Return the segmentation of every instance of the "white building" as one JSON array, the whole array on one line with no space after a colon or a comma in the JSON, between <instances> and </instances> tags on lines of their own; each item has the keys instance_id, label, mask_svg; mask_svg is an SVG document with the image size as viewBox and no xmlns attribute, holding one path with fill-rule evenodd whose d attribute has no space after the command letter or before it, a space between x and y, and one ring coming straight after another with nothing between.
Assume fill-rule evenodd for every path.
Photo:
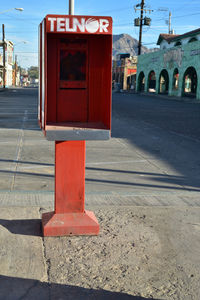
<instances>
[{"instance_id":1,"label":"white building","mask_svg":"<svg viewBox=\"0 0 200 300\"><path fill-rule=\"evenodd\" d=\"M5 78L6 85L7 87L12 86L13 82L13 43L10 41L5 41L6 43L6 49L5 47L6 51L6 80Z\"/></svg>"},{"instance_id":2,"label":"white building","mask_svg":"<svg viewBox=\"0 0 200 300\"><path fill-rule=\"evenodd\" d=\"M200 41L200 30L198 27L198 29L185 33L181 35L171 34L160 34L158 39L157 44L158 45L160 46L160 50L168 49L174 47L179 46L183 46L189 43L197 41Z\"/></svg>"},{"instance_id":3,"label":"white building","mask_svg":"<svg viewBox=\"0 0 200 300\"><path fill-rule=\"evenodd\" d=\"M5 86L7 87L12 86L13 82L13 43L10 41L5 41ZM0 75L2 79L2 80L0 83L0 85L3 85L3 43L1 40L0 45L2 48L2 52L1 56L2 58L0 64Z\"/></svg>"}]
</instances>

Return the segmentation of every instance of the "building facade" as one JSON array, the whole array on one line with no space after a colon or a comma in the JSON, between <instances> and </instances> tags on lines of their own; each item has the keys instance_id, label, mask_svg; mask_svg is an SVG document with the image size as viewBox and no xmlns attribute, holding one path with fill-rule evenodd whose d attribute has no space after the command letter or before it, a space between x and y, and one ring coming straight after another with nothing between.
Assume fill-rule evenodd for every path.
<instances>
[{"instance_id":1,"label":"building facade","mask_svg":"<svg viewBox=\"0 0 200 300\"><path fill-rule=\"evenodd\" d=\"M5 86L8 87L12 86L13 80L13 43L10 41L5 41ZM0 76L1 78L0 85L3 86L3 72L4 68L3 61L3 43L4 42L0 41L1 51L2 51L0 61Z\"/></svg>"},{"instance_id":2,"label":"building facade","mask_svg":"<svg viewBox=\"0 0 200 300\"><path fill-rule=\"evenodd\" d=\"M164 34L160 34L157 44L161 46L159 51L141 55L138 57L137 74L137 91L160 93L161 94L167 94L170 96L176 96L181 97L186 96L193 97L200 100L200 28L182 35Z\"/></svg>"},{"instance_id":3,"label":"building facade","mask_svg":"<svg viewBox=\"0 0 200 300\"><path fill-rule=\"evenodd\" d=\"M113 81L113 85L119 89L126 90L135 90L136 88L136 83L137 63L137 56L130 56L130 54L119 54L116 61L115 59L113 62L112 75Z\"/></svg>"}]
</instances>

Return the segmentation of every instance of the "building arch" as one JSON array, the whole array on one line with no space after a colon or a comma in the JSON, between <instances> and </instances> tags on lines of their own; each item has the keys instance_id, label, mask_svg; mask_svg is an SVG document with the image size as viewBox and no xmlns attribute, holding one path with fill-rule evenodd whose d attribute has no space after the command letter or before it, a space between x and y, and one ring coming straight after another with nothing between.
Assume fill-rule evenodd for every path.
<instances>
[{"instance_id":1,"label":"building arch","mask_svg":"<svg viewBox=\"0 0 200 300\"><path fill-rule=\"evenodd\" d=\"M190 43L198 41L198 39L194 37L192 38L187 42Z\"/></svg>"},{"instance_id":2,"label":"building arch","mask_svg":"<svg viewBox=\"0 0 200 300\"><path fill-rule=\"evenodd\" d=\"M194 67L191 66L186 69L186 70L183 77L183 96L187 96L196 97L196 93L197 89L198 78L196 70Z\"/></svg>"},{"instance_id":3,"label":"building arch","mask_svg":"<svg viewBox=\"0 0 200 300\"><path fill-rule=\"evenodd\" d=\"M175 68L173 74L173 78L172 89L174 90L178 90L179 82L179 73L178 68Z\"/></svg>"},{"instance_id":4,"label":"building arch","mask_svg":"<svg viewBox=\"0 0 200 300\"><path fill-rule=\"evenodd\" d=\"M136 74L132 74L130 77L131 87L132 90L136 90Z\"/></svg>"},{"instance_id":5,"label":"building arch","mask_svg":"<svg viewBox=\"0 0 200 300\"><path fill-rule=\"evenodd\" d=\"M156 75L154 70L152 70L149 72L148 79L148 86L147 88L148 92L155 92L156 90Z\"/></svg>"},{"instance_id":6,"label":"building arch","mask_svg":"<svg viewBox=\"0 0 200 300\"><path fill-rule=\"evenodd\" d=\"M174 46L181 46L183 44L179 41L177 41Z\"/></svg>"},{"instance_id":7,"label":"building arch","mask_svg":"<svg viewBox=\"0 0 200 300\"><path fill-rule=\"evenodd\" d=\"M138 77L138 91L142 92L143 91L145 90L145 76L143 71L141 71Z\"/></svg>"},{"instance_id":8,"label":"building arch","mask_svg":"<svg viewBox=\"0 0 200 300\"><path fill-rule=\"evenodd\" d=\"M168 73L166 69L163 69L160 74L159 79L159 93L168 93L169 87L169 77Z\"/></svg>"}]
</instances>

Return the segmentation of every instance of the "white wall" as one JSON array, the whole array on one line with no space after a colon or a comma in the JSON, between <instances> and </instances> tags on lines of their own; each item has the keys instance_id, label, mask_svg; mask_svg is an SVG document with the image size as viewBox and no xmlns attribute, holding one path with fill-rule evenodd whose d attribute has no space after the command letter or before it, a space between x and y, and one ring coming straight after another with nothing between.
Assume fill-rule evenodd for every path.
<instances>
[{"instance_id":1,"label":"white wall","mask_svg":"<svg viewBox=\"0 0 200 300\"><path fill-rule=\"evenodd\" d=\"M170 48L174 47L177 41L169 43L168 45L168 42L165 40L163 40L160 44L160 48L161 50ZM187 38L182 38L181 41L182 45L183 45L187 44L192 37L185 37ZM200 41L200 34L198 34L194 37L197 38L198 41Z\"/></svg>"},{"instance_id":2,"label":"white wall","mask_svg":"<svg viewBox=\"0 0 200 300\"><path fill-rule=\"evenodd\" d=\"M6 66L6 84L7 88L8 86L12 86L12 65L7 64L9 65Z\"/></svg>"}]
</instances>

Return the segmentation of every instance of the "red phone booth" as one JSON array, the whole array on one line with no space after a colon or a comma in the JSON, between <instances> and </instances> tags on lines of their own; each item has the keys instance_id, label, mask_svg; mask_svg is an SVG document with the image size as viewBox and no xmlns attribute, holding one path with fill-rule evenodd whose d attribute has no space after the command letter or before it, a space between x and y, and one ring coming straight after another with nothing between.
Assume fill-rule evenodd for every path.
<instances>
[{"instance_id":1,"label":"red phone booth","mask_svg":"<svg viewBox=\"0 0 200 300\"><path fill-rule=\"evenodd\" d=\"M44 235L99 234L99 225L93 213L84 210L85 184L85 140L104 140L109 139L111 126L111 81L112 59L112 21L110 17L54 15L47 15L39 26L40 36L39 40L40 62L40 82L38 116L40 125L47 139L55 142L55 212L43 214L42 221Z\"/></svg>"}]
</instances>

